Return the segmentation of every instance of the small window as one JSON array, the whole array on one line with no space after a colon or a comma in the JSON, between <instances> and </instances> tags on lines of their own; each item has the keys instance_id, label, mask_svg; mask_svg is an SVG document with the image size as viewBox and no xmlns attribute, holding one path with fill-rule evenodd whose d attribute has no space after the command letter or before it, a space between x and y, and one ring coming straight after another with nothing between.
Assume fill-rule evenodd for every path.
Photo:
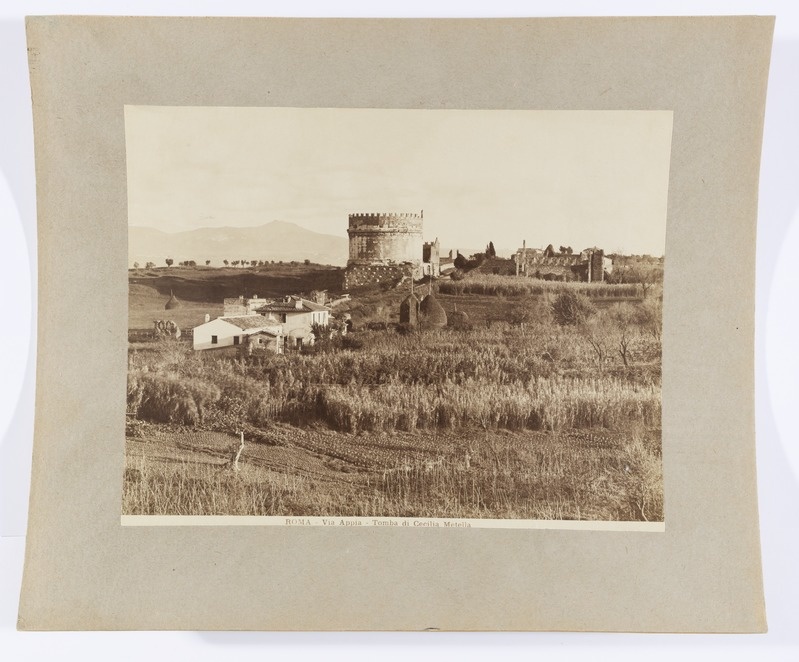
<instances>
[{"instance_id":1,"label":"small window","mask_svg":"<svg viewBox=\"0 0 799 662\"><path fill-rule=\"evenodd\" d=\"M218 344L218 336L216 335L212 335L211 338L211 344Z\"/></svg>"},{"instance_id":2,"label":"small window","mask_svg":"<svg viewBox=\"0 0 799 662\"><path fill-rule=\"evenodd\" d=\"M239 337L238 335L233 337L233 344L235 345L239 345L240 341L240 335Z\"/></svg>"}]
</instances>

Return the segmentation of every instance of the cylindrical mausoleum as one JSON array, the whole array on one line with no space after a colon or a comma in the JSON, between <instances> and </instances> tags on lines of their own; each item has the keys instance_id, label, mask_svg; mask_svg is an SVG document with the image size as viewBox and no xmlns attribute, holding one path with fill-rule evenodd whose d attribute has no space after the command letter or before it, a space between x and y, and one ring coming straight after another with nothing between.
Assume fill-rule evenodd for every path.
<instances>
[{"instance_id":1,"label":"cylindrical mausoleum","mask_svg":"<svg viewBox=\"0 0 799 662\"><path fill-rule=\"evenodd\" d=\"M418 270L422 260L422 235L423 215L414 213L356 213L349 215L349 255L348 266L369 265L385 265L413 263Z\"/></svg>"}]
</instances>

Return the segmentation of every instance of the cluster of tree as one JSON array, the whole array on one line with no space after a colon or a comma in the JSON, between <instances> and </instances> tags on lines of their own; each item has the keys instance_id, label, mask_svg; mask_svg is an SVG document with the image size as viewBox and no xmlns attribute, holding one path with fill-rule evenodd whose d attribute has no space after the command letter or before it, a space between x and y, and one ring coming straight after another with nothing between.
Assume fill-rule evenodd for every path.
<instances>
[{"instance_id":1,"label":"cluster of tree","mask_svg":"<svg viewBox=\"0 0 799 662\"><path fill-rule=\"evenodd\" d=\"M230 261L226 259L223 262L224 266L232 266L236 267L241 265L243 267L263 267L272 264L284 264L283 260L275 261L277 260L236 260ZM306 259L302 262L306 265L310 265L312 260ZM298 261L294 260L288 263L294 265L299 265Z\"/></svg>"},{"instance_id":2,"label":"cluster of tree","mask_svg":"<svg viewBox=\"0 0 799 662\"><path fill-rule=\"evenodd\" d=\"M572 246L560 246L558 252L556 252L553 245L549 244L544 250L544 257L553 257L559 255L572 255L574 252Z\"/></svg>"},{"instance_id":3,"label":"cluster of tree","mask_svg":"<svg viewBox=\"0 0 799 662\"><path fill-rule=\"evenodd\" d=\"M602 373L612 356L618 356L626 367L630 366L642 336L647 335L659 343L662 331L662 300L658 297L651 297L639 305L618 304L606 310L598 310L587 296L581 293L567 290L560 294L548 305L539 298L529 297L514 308L510 321L521 326L548 318L560 326L575 328L591 349L597 369Z\"/></svg>"},{"instance_id":4,"label":"cluster of tree","mask_svg":"<svg viewBox=\"0 0 799 662\"><path fill-rule=\"evenodd\" d=\"M623 261L614 261L613 270L608 276L607 282L611 284L623 284L627 283L640 285L643 297L646 298L653 286L663 282L663 267L660 265L650 265L643 263L631 263Z\"/></svg>"},{"instance_id":5,"label":"cluster of tree","mask_svg":"<svg viewBox=\"0 0 799 662\"><path fill-rule=\"evenodd\" d=\"M236 267L240 265L244 267L250 266L253 267L264 266L269 263L269 261L259 260L245 260L243 259L230 261L226 259L222 261L225 266L232 266Z\"/></svg>"},{"instance_id":6,"label":"cluster of tree","mask_svg":"<svg viewBox=\"0 0 799 662\"><path fill-rule=\"evenodd\" d=\"M225 258L222 262L224 266L263 267L272 264L285 264L282 260L278 261L272 260L251 260L241 259L230 261ZM179 266L190 267L198 266L196 260L186 260L178 263ZM174 264L173 258L166 258L165 262L168 268ZM155 268L155 263L151 262L147 262L146 268ZM310 266L311 260L306 258L302 263ZM134 262L133 268L137 270L140 266L138 262ZM204 264L209 267L212 260L206 259ZM295 266L300 263L296 260L288 263Z\"/></svg>"},{"instance_id":7,"label":"cluster of tree","mask_svg":"<svg viewBox=\"0 0 799 662\"><path fill-rule=\"evenodd\" d=\"M486 259L496 258L496 252L493 241L489 241L486 247L485 251L473 254L468 259L458 251L453 261L453 264L459 276L453 276L453 278L459 279L468 271L482 265Z\"/></svg>"}]
</instances>

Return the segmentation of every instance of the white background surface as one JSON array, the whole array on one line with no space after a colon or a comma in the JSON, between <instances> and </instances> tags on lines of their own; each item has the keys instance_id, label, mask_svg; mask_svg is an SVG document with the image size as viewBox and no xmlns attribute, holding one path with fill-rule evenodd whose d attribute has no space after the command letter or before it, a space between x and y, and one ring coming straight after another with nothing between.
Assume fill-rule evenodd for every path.
<instances>
[{"instance_id":1,"label":"white background surface","mask_svg":"<svg viewBox=\"0 0 799 662\"><path fill-rule=\"evenodd\" d=\"M0 7L0 318L0 487L0 659L35 660L51 657L63 660L194 660L279 658L369 660L445 659L480 660L486 658L568 660L671 660L677 657L688 660L798 660L799 656L799 437L794 415L799 408L799 291L799 4L791 0L734 1L546 0L523 2L473 0L455 3L412 0L379 3L355 2L160 1L6 0ZM89 14L438 17L523 16L769 14L777 16L767 107L761 176L757 254L756 355L757 446L761 526L769 634L731 636L550 634L365 633L361 634L213 633L18 633L15 626L24 549L33 427L35 346L36 232L32 126L23 15L56 14Z\"/></svg>"}]
</instances>

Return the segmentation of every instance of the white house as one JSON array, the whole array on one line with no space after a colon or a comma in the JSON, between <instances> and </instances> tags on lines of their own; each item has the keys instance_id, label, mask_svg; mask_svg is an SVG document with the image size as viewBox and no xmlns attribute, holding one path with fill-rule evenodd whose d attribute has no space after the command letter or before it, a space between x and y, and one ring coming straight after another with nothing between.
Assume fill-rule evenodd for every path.
<instances>
[{"instance_id":1,"label":"white house","mask_svg":"<svg viewBox=\"0 0 799 662\"><path fill-rule=\"evenodd\" d=\"M257 312L272 323L280 325L287 344L291 345L304 344L313 344L312 325L317 324L327 326L330 321L330 308L303 298L292 296L288 296L259 307Z\"/></svg>"},{"instance_id":2,"label":"white house","mask_svg":"<svg viewBox=\"0 0 799 662\"><path fill-rule=\"evenodd\" d=\"M330 322L330 308L299 297L290 296L274 301L268 301L261 299L225 299L225 315L193 328L193 346L195 350L202 350L229 346L248 345L248 349L262 348L271 351L282 351L283 345L292 346L313 344L312 325L317 324L326 327ZM241 310L243 314L230 314L230 310ZM251 308L256 301L259 305L256 311Z\"/></svg>"},{"instance_id":3,"label":"white house","mask_svg":"<svg viewBox=\"0 0 799 662\"><path fill-rule=\"evenodd\" d=\"M248 336L266 331L275 338L284 335L281 325L261 315L253 314L244 316L228 317L221 317L204 323L194 328L193 333L193 349L202 350L230 346L236 346L244 344Z\"/></svg>"}]
</instances>

